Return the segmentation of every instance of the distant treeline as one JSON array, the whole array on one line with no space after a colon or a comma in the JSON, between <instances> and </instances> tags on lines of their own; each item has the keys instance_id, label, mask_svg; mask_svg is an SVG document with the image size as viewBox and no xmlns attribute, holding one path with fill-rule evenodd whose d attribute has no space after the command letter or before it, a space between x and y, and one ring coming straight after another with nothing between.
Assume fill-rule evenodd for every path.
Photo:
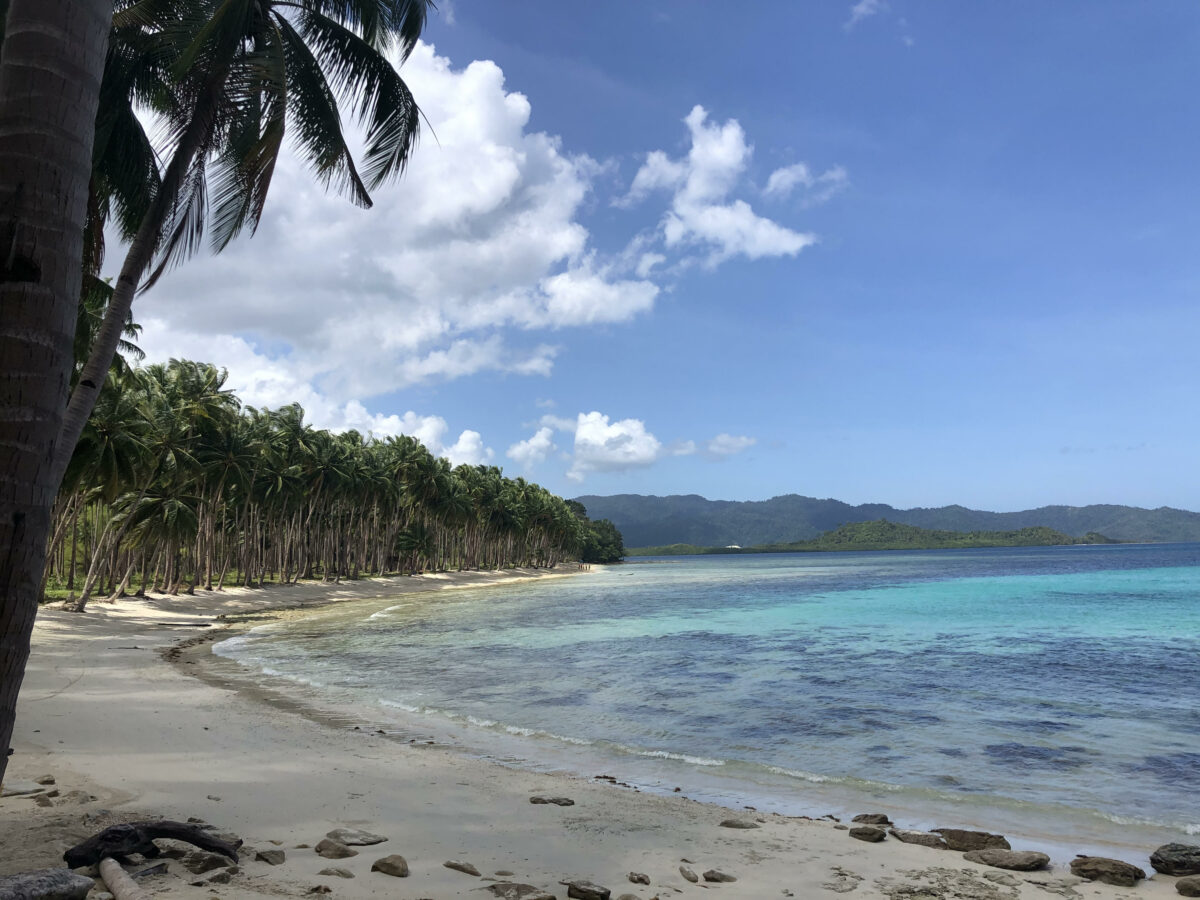
<instances>
[{"instance_id":1,"label":"distant treeline","mask_svg":"<svg viewBox=\"0 0 1200 900\"><path fill-rule=\"evenodd\" d=\"M703 547L686 544L675 544L626 550L626 556L645 556L790 552L810 552L935 549L1048 546L1120 543L1097 533L1091 533L1079 538L1042 526L1029 527L1011 531L985 531L963 532L925 529L882 520L844 525L811 540L744 547Z\"/></svg>"},{"instance_id":2,"label":"distant treeline","mask_svg":"<svg viewBox=\"0 0 1200 900\"><path fill-rule=\"evenodd\" d=\"M820 499L791 494L762 501L715 501L696 495L650 496L627 494L577 497L595 517L610 519L622 533L627 547L647 547L683 543L705 548L739 544L744 546L807 541L847 523L876 521L881 519L928 529L961 532L1017 530L1040 525L1079 538L1092 531L1127 542L1200 541L1200 513L1167 507L1152 509L1113 505L1047 506L1023 511L998 513L955 506L901 509L884 504L851 505L835 499Z\"/></svg>"}]
</instances>

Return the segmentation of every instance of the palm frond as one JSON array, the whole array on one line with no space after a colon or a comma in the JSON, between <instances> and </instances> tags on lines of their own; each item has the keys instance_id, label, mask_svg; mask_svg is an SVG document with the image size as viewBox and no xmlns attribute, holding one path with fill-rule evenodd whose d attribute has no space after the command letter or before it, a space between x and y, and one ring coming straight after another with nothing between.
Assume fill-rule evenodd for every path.
<instances>
[{"instance_id":1,"label":"palm frond","mask_svg":"<svg viewBox=\"0 0 1200 900\"><path fill-rule=\"evenodd\" d=\"M301 35L283 15L276 15L275 20L282 38L287 62L291 89L288 96L289 113L296 128L296 139L320 181L327 185L332 182L354 202L362 207L370 207L372 202L366 186L358 172L342 131L337 100L327 81L321 66Z\"/></svg>"},{"instance_id":2,"label":"palm frond","mask_svg":"<svg viewBox=\"0 0 1200 900\"><path fill-rule=\"evenodd\" d=\"M355 106L355 113L367 129L364 171L368 184L373 188L403 172L419 134L420 111L411 92L386 56L339 22L318 13L304 13L298 18L301 30L340 94L351 99Z\"/></svg>"}]
</instances>

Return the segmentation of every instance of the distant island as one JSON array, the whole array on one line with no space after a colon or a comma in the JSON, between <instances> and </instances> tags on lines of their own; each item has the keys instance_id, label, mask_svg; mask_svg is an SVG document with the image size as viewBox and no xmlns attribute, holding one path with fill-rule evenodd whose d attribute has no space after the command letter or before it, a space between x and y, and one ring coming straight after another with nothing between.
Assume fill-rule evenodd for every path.
<instances>
[{"instance_id":1,"label":"distant island","mask_svg":"<svg viewBox=\"0 0 1200 900\"><path fill-rule=\"evenodd\" d=\"M1092 531L1079 538L1042 526L1033 526L1011 531L981 531L963 532L929 529L881 520L848 524L829 531L811 540L743 547L738 546L704 547L683 543L626 550L626 557L651 556L788 552L816 552L976 548L1053 546L1122 543Z\"/></svg>"},{"instance_id":2,"label":"distant island","mask_svg":"<svg viewBox=\"0 0 1200 900\"><path fill-rule=\"evenodd\" d=\"M623 494L578 497L594 519L609 519L621 533L626 547L660 547L679 543L698 547L757 546L808 541L845 524L883 520L928 529L960 532L1009 531L1041 526L1078 538L1092 531L1122 542L1200 542L1200 513L1169 507L1150 509L1119 505L1049 506L1011 512L996 512L972 509L959 505L902 509L879 503L853 505L837 500L790 494L761 501L713 501L697 495L654 496Z\"/></svg>"}]
</instances>

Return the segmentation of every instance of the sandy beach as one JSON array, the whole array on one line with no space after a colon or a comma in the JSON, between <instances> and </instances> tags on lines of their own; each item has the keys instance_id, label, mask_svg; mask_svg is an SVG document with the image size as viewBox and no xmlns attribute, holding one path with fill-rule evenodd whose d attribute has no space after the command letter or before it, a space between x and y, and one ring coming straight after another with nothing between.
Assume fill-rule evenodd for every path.
<instances>
[{"instance_id":1,"label":"sandy beach","mask_svg":"<svg viewBox=\"0 0 1200 900\"><path fill-rule=\"evenodd\" d=\"M192 874L173 858L167 874L147 878L146 889L179 897L305 896L326 885L336 897L448 898L494 896L485 889L507 882L535 886L557 898L568 897L567 881L587 881L644 900L716 891L729 898L815 897L846 893L865 898L1174 897L1174 879L1157 874L1130 889L1083 881L1070 875L1066 859L1055 858L1048 872L1011 872L963 861L961 853L887 840L877 844L854 840L840 823L727 809L674 796L655 796L597 779L522 772L463 755L450 748L405 743L342 723L311 717L266 693L237 686L212 665L209 637L249 626L244 617L335 602L549 577L556 573L523 571L440 575L94 603L83 616L48 607L40 611L20 702L8 787L53 775L49 801L26 795L0 798L0 875L61 864L62 851L112 822L196 817L245 842L237 872L224 884L206 882L216 873ZM389 839L343 859L325 859L312 849L333 828L365 829ZM405 879L370 871L376 859L401 854L412 872ZM721 872L737 881L691 883L680 868ZM265 850L283 850L287 858L276 866L254 857ZM532 796L571 798L573 805L532 804ZM482 876L447 868L447 861L469 862ZM354 878L319 874L330 867L345 868ZM629 873L645 873L649 884L631 883ZM721 827L730 818L756 827Z\"/></svg>"}]
</instances>

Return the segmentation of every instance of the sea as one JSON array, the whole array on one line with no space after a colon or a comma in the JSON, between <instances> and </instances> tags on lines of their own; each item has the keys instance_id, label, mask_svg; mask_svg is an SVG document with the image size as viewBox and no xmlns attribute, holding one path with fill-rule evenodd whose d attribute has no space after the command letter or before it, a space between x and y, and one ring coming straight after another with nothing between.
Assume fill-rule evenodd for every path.
<instances>
[{"instance_id":1,"label":"sea","mask_svg":"<svg viewBox=\"0 0 1200 900\"><path fill-rule=\"evenodd\" d=\"M570 577L333 605L303 617L266 624L215 645L214 652L313 709L338 712L340 722L423 745L429 741L513 767L615 778L633 788L795 816L888 812L902 827L978 827L1006 832L1015 845L1143 858L1146 847L1200 837L1200 543L969 550L731 555L637 559Z\"/></svg>"}]
</instances>

